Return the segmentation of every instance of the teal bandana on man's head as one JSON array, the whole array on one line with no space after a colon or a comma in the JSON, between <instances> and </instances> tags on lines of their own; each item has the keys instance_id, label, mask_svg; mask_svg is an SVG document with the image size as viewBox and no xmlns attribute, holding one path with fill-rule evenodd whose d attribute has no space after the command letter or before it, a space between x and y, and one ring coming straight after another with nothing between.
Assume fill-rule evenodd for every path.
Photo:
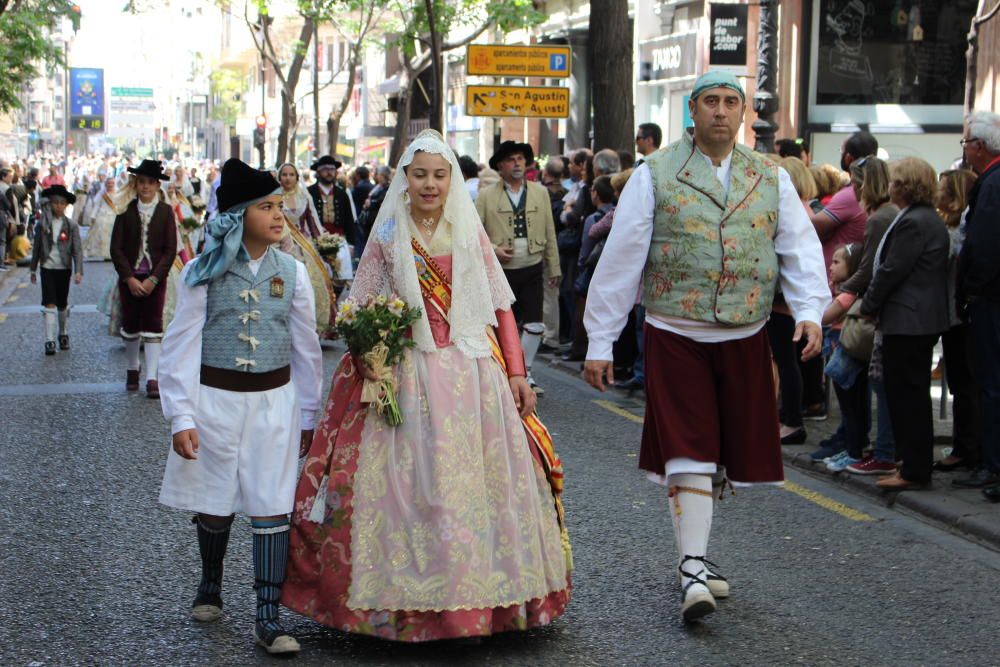
<instances>
[{"instance_id":1,"label":"teal bandana on man's head","mask_svg":"<svg viewBox=\"0 0 1000 667\"><path fill-rule=\"evenodd\" d=\"M694 100L702 93L710 89L721 87L729 88L737 92L745 104L746 99L745 91L736 76L728 72L715 70L706 72L700 76L695 82L690 98Z\"/></svg>"}]
</instances>

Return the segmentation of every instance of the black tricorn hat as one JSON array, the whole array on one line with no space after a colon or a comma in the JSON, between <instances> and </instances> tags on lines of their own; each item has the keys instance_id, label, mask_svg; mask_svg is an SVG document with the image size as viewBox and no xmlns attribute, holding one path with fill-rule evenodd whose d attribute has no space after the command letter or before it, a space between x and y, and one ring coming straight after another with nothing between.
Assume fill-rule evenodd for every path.
<instances>
[{"instance_id":1,"label":"black tricorn hat","mask_svg":"<svg viewBox=\"0 0 1000 667\"><path fill-rule=\"evenodd\" d=\"M130 167L126 168L128 172L137 176L145 176L159 180L170 180L170 176L163 172L162 162L156 160L144 159L137 168Z\"/></svg>"},{"instance_id":2,"label":"black tricorn hat","mask_svg":"<svg viewBox=\"0 0 1000 667\"><path fill-rule=\"evenodd\" d=\"M50 199L54 196L63 198L70 204L75 203L76 199L75 195L67 190L64 185L53 185L41 192L41 198Z\"/></svg>"},{"instance_id":3,"label":"black tricorn hat","mask_svg":"<svg viewBox=\"0 0 1000 667\"><path fill-rule=\"evenodd\" d=\"M231 158L225 162L222 168L220 185L217 192L218 211L223 212L236 205L266 197L280 188L279 182L268 172L258 170L235 158Z\"/></svg>"},{"instance_id":4,"label":"black tricorn hat","mask_svg":"<svg viewBox=\"0 0 1000 667\"><path fill-rule=\"evenodd\" d=\"M523 154L527 165L534 163L534 156L532 147L526 143L519 143L512 140L508 140L501 143L499 148L489 161L489 165L491 169L497 170L499 162L513 154L519 153Z\"/></svg>"},{"instance_id":5,"label":"black tricorn hat","mask_svg":"<svg viewBox=\"0 0 1000 667\"><path fill-rule=\"evenodd\" d=\"M311 165L310 168L312 171L316 171L323 167L332 167L339 169L343 164L329 155L324 155Z\"/></svg>"}]
</instances>

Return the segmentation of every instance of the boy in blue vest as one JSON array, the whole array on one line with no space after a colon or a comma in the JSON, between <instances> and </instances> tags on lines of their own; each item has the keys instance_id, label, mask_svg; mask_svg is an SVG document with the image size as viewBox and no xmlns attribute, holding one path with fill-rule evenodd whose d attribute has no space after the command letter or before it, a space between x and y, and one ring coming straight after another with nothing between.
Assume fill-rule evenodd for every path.
<instances>
[{"instance_id":1,"label":"boy in blue vest","mask_svg":"<svg viewBox=\"0 0 1000 667\"><path fill-rule=\"evenodd\" d=\"M164 337L159 376L163 413L171 423L173 441L160 494L161 503L195 513L203 573L191 611L194 620L215 621L222 615L221 587L224 557L234 514L239 511L251 517L257 611L254 640L270 653L296 653L300 647L278 622L278 605L285 574L289 540L289 514L293 507L298 454L307 450L320 401L322 355L315 327L314 295L304 265L271 246L280 241L284 228L280 185L271 175L231 158L224 166L218 194L219 214L208 225L204 253L185 267L178 282L176 313Z\"/></svg>"}]
</instances>

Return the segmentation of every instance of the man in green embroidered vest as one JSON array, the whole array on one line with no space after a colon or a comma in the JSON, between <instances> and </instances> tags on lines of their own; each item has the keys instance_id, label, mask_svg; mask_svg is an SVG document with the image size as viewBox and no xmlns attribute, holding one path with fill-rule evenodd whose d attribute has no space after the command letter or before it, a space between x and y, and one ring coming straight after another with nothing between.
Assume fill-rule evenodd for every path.
<instances>
[{"instance_id":1,"label":"man in green embroidered vest","mask_svg":"<svg viewBox=\"0 0 1000 667\"><path fill-rule=\"evenodd\" d=\"M647 156L633 174L620 197L615 222L590 287L584 321L590 340L585 371L587 381L603 391L612 378L612 345L623 328L640 286L646 311L645 348L647 406L639 465L657 482L667 486L677 545L684 620L692 621L716 610L715 599L729 596L731 586L706 557L715 496L728 478L736 483L781 483L783 478L778 421L769 344L764 329L778 285L797 320L795 340L807 339L803 358L817 356L821 345L821 316L830 296L820 243L786 171L736 141L746 107L745 92L734 75L710 71L696 80L689 105L695 133Z\"/></svg>"}]
</instances>

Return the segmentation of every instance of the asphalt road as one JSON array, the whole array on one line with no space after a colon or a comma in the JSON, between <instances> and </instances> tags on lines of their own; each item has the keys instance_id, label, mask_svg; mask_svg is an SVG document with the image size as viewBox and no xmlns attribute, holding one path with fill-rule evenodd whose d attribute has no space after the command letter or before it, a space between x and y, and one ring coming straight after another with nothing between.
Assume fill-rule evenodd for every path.
<instances>
[{"instance_id":1,"label":"asphalt road","mask_svg":"<svg viewBox=\"0 0 1000 667\"><path fill-rule=\"evenodd\" d=\"M1000 555L825 483L789 471L787 488L744 489L721 505L708 554L731 580L734 595L703 623L687 627L679 620L674 548L664 489L647 482L635 468L640 430L635 404L620 396L602 395L563 373L539 367L535 375L547 391L540 408L567 468L565 502L576 562L574 598L566 614L546 629L491 638L476 647L448 642L411 646L346 635L284 612L304 648L297 664L731 665L736 664L875 665L998 664ZM110 264L87 264L84 285L72 289L72 351L44 358L38 287L28 286L26 274L8 276L0 294L0 665L245 665L272 663L250 640L254 605L248 522L237 523L226 564L226 614L219 623L202 627L186 615L199 573L195 534L188 515L159 506L156 501L170 435L157 402L124 391L124 348L106 333L106 319L92 310L111 271ZM331 370L340 351L326 350L326 367Z\"/></svg>"}]
</instances>

